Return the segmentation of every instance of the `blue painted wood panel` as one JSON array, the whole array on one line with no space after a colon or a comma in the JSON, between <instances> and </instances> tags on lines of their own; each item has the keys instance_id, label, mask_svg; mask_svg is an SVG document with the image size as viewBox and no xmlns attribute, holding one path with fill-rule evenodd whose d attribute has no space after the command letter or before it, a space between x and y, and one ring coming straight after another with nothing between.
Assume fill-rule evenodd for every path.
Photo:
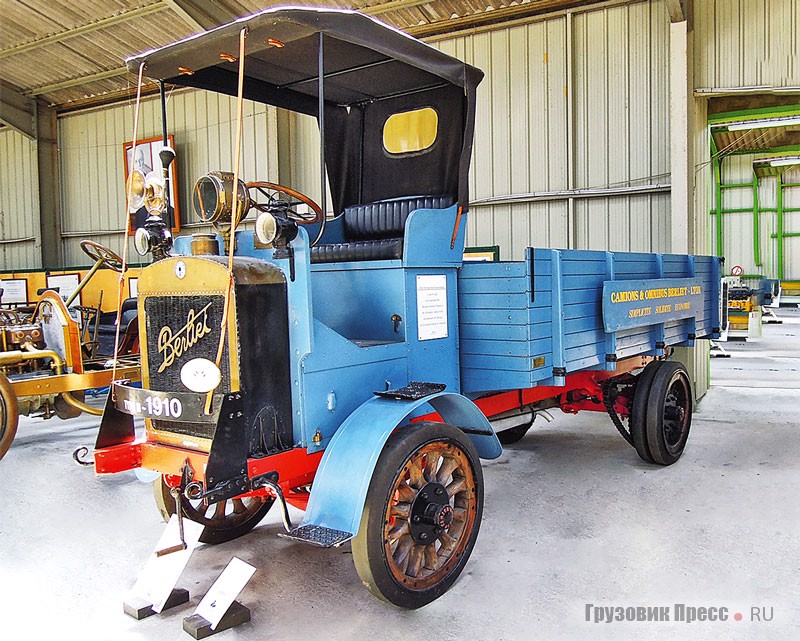
<instances>
[{"instance_id":1,"label":"blue painted wood panel","mask_svg":"<svg viewBox=\"0 0 800 641\"><path fill-rule=\"evenodd\" d=\"M710 336L718 326L720 261L714 257L566 250L528 249L525 261L500 263L467 263L459 272L459 319L462 389L466 394L531 386L563 384L563 375L585 369L614 368L613 361L633 356L658 354L664 347L693 344L693 337ZM605 331L603 319L603 287L609 281L638 281L665 278L698 278L703 286L703 300L696 306L694 318L637 325L611 333Z\"/></svg>"}]
</instances>

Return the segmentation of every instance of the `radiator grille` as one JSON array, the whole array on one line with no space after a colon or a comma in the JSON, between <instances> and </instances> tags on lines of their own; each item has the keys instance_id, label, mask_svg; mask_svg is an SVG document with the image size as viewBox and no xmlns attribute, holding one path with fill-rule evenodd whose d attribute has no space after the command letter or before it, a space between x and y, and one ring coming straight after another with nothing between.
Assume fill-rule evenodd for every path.
<instances>
[{"instance_id":1,"label":"radiator grille","mask_svg":"<svg viewBox=\"0 0 800 641\"><path fill-rule=\"evenodd\" d=\"M224 295L183 295L179 296L150 296L145 299L146 343L149 381L148 388L158 391L187 391L180 379L181 368L188 361L195 358L205 358L215 363L220 339L224 299ZM214 424L192 423L152 420L154 430L196 437L211 439L215 428ZM216 392L230 391L229 345L227 339L220 363L222 381Z\"/></svg>"}]
</instances>

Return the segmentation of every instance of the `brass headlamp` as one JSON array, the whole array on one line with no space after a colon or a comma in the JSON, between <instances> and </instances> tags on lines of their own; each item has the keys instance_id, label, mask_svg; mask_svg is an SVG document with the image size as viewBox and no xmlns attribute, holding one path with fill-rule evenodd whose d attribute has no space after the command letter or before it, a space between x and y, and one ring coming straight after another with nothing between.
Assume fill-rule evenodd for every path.
<instances>
[{"instance_id":1,"label":"brass headlamp","mask_svg":"<svg viewBox=\"0 0 800 641\"><path fill-rule=\"evenodd\" d=\"M199 179L194 186L192 199L194 211L203 222L212 223L216 227L220 225L229 225L236 227L246 216L251 206L251 201L245 183L239 179L236 191L236 213L234 217L234 195L233 172L212 171Z\"/></svg>"}]
</instances>

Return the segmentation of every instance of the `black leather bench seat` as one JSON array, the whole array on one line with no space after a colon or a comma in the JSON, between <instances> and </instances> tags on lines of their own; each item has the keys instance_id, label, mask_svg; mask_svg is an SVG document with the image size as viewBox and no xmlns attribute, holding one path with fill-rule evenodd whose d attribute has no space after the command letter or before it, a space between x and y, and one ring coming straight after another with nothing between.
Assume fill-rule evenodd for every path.
<instances>
[{"instance_id":1,"label":"black leather bench seat","mask_svg":"<svg viewBox=\"0 0 800 641\"><path fill-rule=\"evenodd\" d=\"M402 258L405 224L410 213L418 209L442 209L450 207L454 201L450 196L415 196L382 201L363 205L358 205L346 208L343 215L344 234L347 242L321 245L311 248L311 263L319 263L398 259Z\"/></svg>"},{"instance_id":2,"label":"black leather bench seat","mask_svg":"<svg viewBox=\"0 0 800 641\"><path fill-rule=\"evenodd\" d=\"M403 248L403 238L394 238L371 241L357 241L315 246L311 252L311 263L342 262L368 260L379 260L398 259L402 258Z\"/></svg>"},{"instance_id":3,"label":"black leather bench seat","mask_svg":"<svg viewBox=\"0 0 800 641\"><path fill-rule=\"evenodd\" d=\"M114 345L116 338L116 312L108 312L101 314L97 334L97 339L99 343L98 354L106 356L114 354ZM137 315L137 298L128 298L123 301L121 310L120 327L120 339L121 341L131 321L135 319Z\"/></svg>"}]
</instances>

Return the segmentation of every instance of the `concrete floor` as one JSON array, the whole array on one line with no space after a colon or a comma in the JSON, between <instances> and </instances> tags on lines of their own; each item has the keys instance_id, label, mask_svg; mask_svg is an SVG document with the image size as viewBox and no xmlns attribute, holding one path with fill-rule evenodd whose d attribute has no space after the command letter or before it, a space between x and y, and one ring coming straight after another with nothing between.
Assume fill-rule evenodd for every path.
<instances>
[{"instance_id":1,"label":"concrete floor","mask_svg":"<svg viewBox=\"0 0 800 641\"><path fill-rule=\"evenodd\" d=\"M0 633L2 639L163 640L189 639L180 625L234 554L256 566L257 572L239 599L252 609L252 621L219 637L238 640L497 639L795 639L800 628L800 466L797 461L800 450L800 311L782 309L783 325L767 326L761 341L726 345L732 358L711 360L714 386L697 409L687 450L679 463L667 469L644 465L617 434L605 415L587 413L573 417L558 413L552 425L543 422L497 460L485 463L486 504L481 534L465 573L447 594L424 609L408 613L380 603L361 586L353 567L349 546L326 551L276 538L281 529L275 509L253 533L226 545L197 549L179 584L191 590L192 602L169 613L138 622L122 614L121 602L163 529L148 486L131 472L100 478L71 462L72 450L93 443L98 419L86 417L70 421L23 419L15 443L0 464L0 479L5 490L0 501ZM670 607L670 622L586 622L586 604L609 607ZM728 607L728 622L674 622L674 603L694 607ZM751 607L765 608L771 622L751 622Z\"/></svg>"}]
</instances>

